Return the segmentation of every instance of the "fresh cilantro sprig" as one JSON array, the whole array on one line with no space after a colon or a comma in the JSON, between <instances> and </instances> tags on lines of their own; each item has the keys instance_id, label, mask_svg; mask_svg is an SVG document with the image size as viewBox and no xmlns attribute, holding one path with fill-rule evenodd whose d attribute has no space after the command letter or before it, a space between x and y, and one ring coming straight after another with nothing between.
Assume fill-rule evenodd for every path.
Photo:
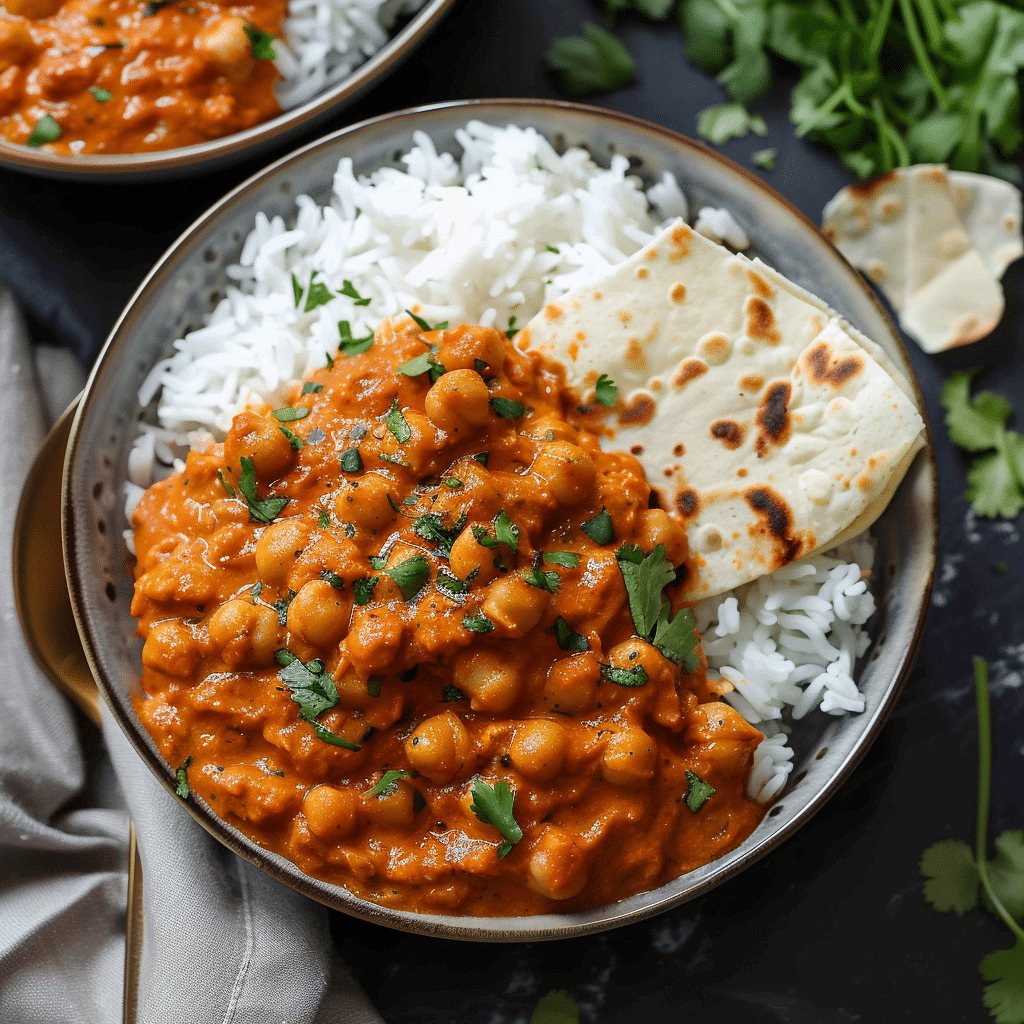
<instances>
[{"instance_id":1,"label":"fresh cilantro sprig","mask_svg":"<svg viewBox=\"0 0 1024 1024\"><path fill-rule=\"evenodd\" d=\"M994 840L996 855L990 862L987 856L992 760L988 667L984 659L975 656L973 663L979 739L978 798L974 852L962 841L944 840L929 846L921 856L920 870L925 879L922 895L936 910L961 914L977 908L980 892L988 909L1009 928L1016 941L1011 948L997 950L982 959L979 970L986 983L982 999L997 1024L1024 1024L1024 930L1020 922L1024 921L1024 834L1021 830L1005 831Z\"/></svg>"},{"instance_id":2,"label":"fresh cilantro sprig","mask_svg":"<svg viewBox=\"0 0 1024 1024\"><path fill-rule=\"evenodd\" d=\"M251 518L261 522L268 523L272 522L288 503L290 499L286 497L259 499L256 490L256 477L254 464L251 458L242 455L240 461L241 471L238 483L238 488L247 504Z\"/></svg>"},{"instance_id":3,"label":"fresh cilantro sprig","mask_svg":"<svg viewBox=\"0 0 1024 1024\"><path fill-rule=\"evenodd\" d=\"M634 80L636 69L635 62L623 45L614 35L592 23L584 22L580 36L558 38L552 41L545 52L546 65L554 74L560 90L570 96L581 96L592 93L611 91Z\"/></svg>"},{"instance_id":4,"label":"fresh cilantro sprig","mask_svg":"<svg viewBox=\"0 0 1024 1024\"><path fill-rule=\"evenodd\" d=\"M187 772L193 760L192 755L189 755L185 760L181 766L176 769L175 774L176 785L175 790L175 794L184 801L189 800L191 793L191 788L187 778Z\"/></svg>"},{"instance_id":5,"label":"fresh cilantro sprig","mask_svg":"<svg viewBox=\"0 0 1024 1024\"><path fill-rule=\"evenodd\" d=\"M945 421L950 438L957 446L974 455L967 473L967 497L977 514L986 518L1015 518L1024 506L1024 436L1006 426L1013 411L1009 400L985 390L971 398L970 392L972 380L980 371L980 367L968 370L954 372L944 383L941 394L942 405L946 411Z\"/></svg>"},{"instance_id":6,"label":"fresh cilantro sprig","mask_svg":"<svg viewBox=\"0 0 1024 1024\"><path fill-rule=\"evenodd\" d=\"M289 688L291 699L298 704L300 716L311 724L321 741L353 751L360 751L360 745L333 733L317 721L320 714L338 704L339 696L332 677L326 670L323 662L319 658L304 663L288 649L280 649L275 654L276 661L282 666L277 677Z\"/></svg>"},{"instance_id":7,"label":"fresh cilantro sprig","mask_svg":"<svg viewBox=\"0 0 1024 1024\"><path fill-rule=\"evenodd\" d=\"M471 810L482 823L494 825L505 840L498 846L498 858L504 858L523 837L522 830L515 820L513 812L514 792L508 782L502 781L492 785L477 777L473 783Z\"/></svg>"},{"instance_id":8,"label":"fresh cilantro sprig","mask_svg":"<svg viewBox=\"0 0 1024 1024\"><path fill-rule=\"evenodd\" d=\"M626 587L630 609L637 635L653 644L668 658L691 672L696 671L700 664L696 649L698 642L693 616L689 609L684 608L672 617L669 599L663 597L663 590L675 579L675 569L667 558L664 545L659 544L646 556L637 545L622 545L615 554Z\"/></svg>"}]
</instances>

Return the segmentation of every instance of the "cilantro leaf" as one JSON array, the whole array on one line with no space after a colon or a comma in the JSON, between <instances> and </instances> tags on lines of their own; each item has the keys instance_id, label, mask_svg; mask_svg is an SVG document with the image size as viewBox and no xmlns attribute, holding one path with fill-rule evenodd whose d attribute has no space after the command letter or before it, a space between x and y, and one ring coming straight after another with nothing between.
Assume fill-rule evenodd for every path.
<instances>
[{"instance_id":1,"label":"cilantro leaf","mask_svg":"<svg viewBox=\"0 0 1024 1024\"><path fill-rule=\"evenodd\" d=\"M411 436L411 430L400 409L398 403L398 398L396 394L385 420L385 424L398 442L400 444L404 443L410 440Z\"/></svg>"},{"instance_id":2,"label":"cilantro leaf","mask_svg":"<svg viewBox=\"0 0 1024 1024\"><path fill-rule=\"evenodd\" d=\"M717 104L704 109L698 114L697 134L713 144L720 145L733 138L741 138L752 132L757 135L762 136L767 134L767 126L762 116L757 114L752 114L740 103Z\"/></svg>"},{"instance_id":3,"label":"cilantro leaf","mask_svg":"<svg viewBox=\"0 0 1024 1024\"><path fill-rule=\"evenodd\" d=\"M497 414L503 418L510 419L515 419L525 414L525 407L523 403L500 396L495 396L490 399L490 405Z\"/></svg>"},{"instance_id":4,"label":"cilantro leaf","mask_svg":"<svg viewBox=\"0 0 1024 1024\"><path fill-rule=\"evenodd\" d=\"M448 702L466 700L465 694L456 686L449 684L443 688L441 699L442 702Z\"/></svg>"},{"instance_id":5,"label":"cilantro leaf","mask_svg":"<svg viewBox=\"0 0 1024 1024\"><path fill-rule=\"evenodd\" d=\"M501 510L494 519L494 535L499 544L505 544L514 554L518 552L518 547L520 532L519 527L512 522L505 511Z\"/></svg>"},{"instance_id":6,"label":"cilantro leaf","mask_svg":"<svg viewBox=\"0 0 1024 1024\"><path fill-rule=\"evenodd\" d=\"M598 402L603 405L610 408L614 406L618 395L618 387L610 377L606 374L601 374L598 378L595 387L595 397Z\"/></svg>"},{"instance_id":7,"label":"cilantro leaf","mask_svg":"<svg viewBox=\"0 0 1024 1024\"><path fill-rule=\"evenodd\" d=\"M311 721L315 719L324 711L336 706L339 701L339 696L332 677L325 670L324 663L319 659L304 663L290 651L283 649L276 652L275 658L283 666L278 672L278 677L290 690L291 699L299 704L300 714L305 718Z\"/></svg>"},{"instance_id":8,"label":"cilantro leaf","mask_svg":"<svg viewBox=\"0 0 1024 1024\"><path fill-rule=\"evenodd\" d=\"M579 564L580 556L577 552L544 552L543 559L548 562L570 568L574 568Z\"/></svg>"},{"instance_id":9,"label":"cilantro leaf","mask_svg":"<svg viewBox=\"0 0 1024 1024\"><path fill-rule=\"evenodd\" d=\"M275 37L259 28L253 24L249 23L244 26L244 30L250 41L252 56L258 60L273 60L277 58L272 45Z\"/></svg>"},{"instance_id":10,"label":"cilantro leaf","mask_svg":"<svg viewBox=\"0 0 1024 1024\"><path fill-rule=\"evenodd\" d=\"M649 680L649 676L645 669L639 665L627 668L620 668L609 665L602 664L600 670L602 678L621 686L630 687L637 687L645 685Z\"/></svg>"},{"instance_id":11,"label":"cilantro leaf","mask_svg":"<svg viewBox=\"0 0 1024 1024\"><path fill-rule=\"evenodd\" d=\"M181 800L188 800L191 794L191 789L187 779L187 771L193 760L192 755L189 755L181 766L176 769L175 773L176 783L175 793Z\"/></svg>"},{"instance_id":12,"label":"cilantro leaf","mask_svg":"<svg viewBox=\"0 0 1024 1024\"><path fill-rule=\"evenodd\" d=\"M563 617L559 615L555 620L553 627L558 645L561 650L573 652L582 652L590 649L589 641L586 637L572 629Z\"/></svg>"},{"instance_id":13,"label":"cilantro leaf","mask_svg":"<svg viewBox=\"0 0 1024 1024\"><path fill-rule=\"evenodd\" d=\"M444 329L448 327L448 322L444 321L432 326L425 320L409 310L404 310L416 324L422 332L430 332Z\"/></svg>"},{"instance_id":14,"label":"cilantro leaf","mask_svg":"<svg viewBox=\"0 0 1024 1024\"><path fill-rule=\"evenodd\" d=\"M997 437L998 448L995 453L979 456L974 459L967 473L968 486L965 493L978 515L987 518L1015 518L1024 506L1024 498L1012 465L1007 458L1005 432L1001 430Z\"/></svg>"},{"instance_id":15,"label":"cilantro leaf","mask_svg":"<svg viewBox=\"0 0 1024 1024\"><path fill-rule=\"evenodd\" d=\"M354 447L341 453L340 458L340 466L343 472L350 473L360 473L363 469L363 462L358 448Z\"/></svg>"},{"instance_id":16,"label":"cilantro leaf","mask_svg":"<svg viewBox=\"0 0 1024 1024\"><path fill-rule=\"evenodd\" d=\"M91 86L88 90L98 102L108 102L112 97L112 93L101 87Z\"/></svg>"},{"instance_id":17,"label":"cilantro leaf","mask_svg":"<svg viewBox=\"0 0 1024 1024\"><path fill-rule=\"evenodd\" d=\"M534 565L530 571L523 577L526 583L533 586L551 593L557 593L561 586L561 580L557 572L553 571L541 571L539 563Z\"/></svg>"},{"instance_id":18,"label":"cilantro leaf","mask_svg":"<svg viewBox=\"0 0 1024 1024\"><path fill-rule=\"evenodd\" d=\"M405 770L388 770L383 775L381 779L368 791L364 794L367 798L374 797L378 798L390 796L398 791L398 780L405 778L410 777L412 773Z\"/></svg>"},{"instance_id":19,"label":"cilantro leaf","mask_svg":"<svg viewBox=\"0 0 1024 1024\"><path fill-rule=\"evenodd\" d=\"M636 70L635 63L621 42L608 32L589 22L584 22L581 35L556 39L550 43L545 53L546 66L554 73L560 91L569 96L579 96L612 90L627 84L634 79Z\"/></svg>"},{"instance_id":20,"label":"cilantro leaf","mask_svg":"<svg viewBox=\"0 0 1024 1024\"><path fill-rule=\"evenodd\" d=\"M603 545L611 543L614 539L614 527L610 515L603 507L599 514L581 524L581 530L589 536L595 543Z\"/></svg>"},{"instance_id":21,"label":"cilantro leaf","mask_svg":"<svg viewBox=\"0 0 1024 1024\"><path fill-rule=\"evenodd\" d=\"M638 636L647 639L653 634L662 610L662 589L674 581L674 568L665 556L665 546L659 543L650 554L644 556L636 545L622 546L616 554L617 562L627 590L631 614Z\"/></svg>"},{"instance_id":22,"label":"cilantro leaf","mask_svg":"<svg viewBox=\"0 0 1024 1024\"><path fill-rule=\"evenodd\" d=\"M229 498L236 498L236 493L234 487L226 480L223 474L223 470L218 469L217 476L219 481L227 494Z\"/></svg>"},{"instance_id":23,"label":"cilantro leaf","mask_svg":"<svg viewBox=\"0 0 1024 1024\"><path fill-rule=\"evenodd\" d=\"M353 582L353 591L355 603L360 606L367 604L372 599L373 591L378 582L379 577L375 576L373 577L364 577Z\"/></svg>"},{"instance_id":24,"label":"cilantro leaf","mask_svg":"<svg viewBox=\"0 0 1024 1024\"><path fill-rule=\"evenodd\" d=\"M461 533L467 518L466 512L462 514L452 527L446 528L440 515L436 513L426 513L413 522L413 531L421 538L437 544L443 557L448 558L451 552L451 546Z\"/></svg>"},{"instance_id":25,"label":"cilantro leaf","mask_svg":"<svg viewBox=\"0 0 1024 1024\"><path fill-rule=\"evenodd\" d=\"M985 957L980 964L980 972L984 980L988 982L983 991L983 1003L991 1012L996 1024L1020 1024L1024 1019L1024 940L1018 939L1012 948L997 950Z\"/></svg>"},{"instance_id":26,"label":"cilantro leaf","mask_svg":"<svg viewBox=\"0 0 1024 1024\"><path fill-rule=\"evenodd\" d=\"M476 633L486 633L491 632L494 628L494 623L486 617L482 612L474 616L467 616L463 618L463 625L468 631Z\"/></svg>"},{"instance_id":27,"label":"cilantro leaf","mask_svg":"<svg viewBox=\"0 0 1024 1024\"><path fill-rule=\"evenodd\" d=\"M777 157L777 149L772 147L767 147L752 152L750 159L757 166L769 171L774 170Z\"/></svg>"},{"instance_id":28,"label":"cilantro leaf","mask_svg":"<svg viewBox=\"0 0 1024 1024\"><path fill-rule=\"evenodd\" d=\"M1011 916L1018 921L1024 922L1024 830L1006 830L994 840L996 855L988 864L988 876L993 892ZM988 908L992 909L991 901L986 896L985 901Z\"/></svg>"},{"instance_id":29,"label":"cilantro leaf","mask_svg":"<svg viewBox=\"0 0 1024 1024\"><path fill-rule=\"evenodd\" d=\"M431 352L424 352L403 364L398 368L397 372L410 377L415 377L429 372L432 382L445 373L443 365L433 358Z\"/></svg>"},{"instance_id":30,"label":"cilantro leaf","mask_svg":"<svg viewBox=\"0 0 1024 1024\"><path fill-rule=\"evenodd\" d=\"M404 600L408 601L418 593L429 578L430 569L427 558L421 554L409 558L386 570L386 574L390 576L398 586Z\"/></svg>"},{"instance_id":31,"label":"cilantro leaf","mask_svg":"<svg viewBox=\"0 0 1024 1024\"><path fill-rule=\"evenodd\" d=\"M980 372L980 368L953 372L944 383L941 392L941 403L946 412L945 420L950 439L958 446L970 452L980 452L996 447L998 430L1005 427L1013 408L1007 399L989 392L981 392L971 401L970 388L973 378Z\"/></svg>"},{"instance_id":32,"label":"cilantro leaf","mask_svg":"<svg viewBox=\"0 0 1024 1024\"><path fill-rule=\"evenodd\" d=\"M362 297L355 288L351 281L345 279L343 285L340 294L352 299L355 306L366 306L370 304L371 299Z\"/></svg>"},{"instance_id":33,"label":"cilantro leaf","mask_svg":"<svg viewBox=\"0 0 1024 1024\"><path fill-rule=\"evenodd\" d=\"M684 797L684 801L689 810L695 814L699 811L710 797L714 795L716 789L696 774L687 768L686 775L688 786L687 791Z\"/></svg>"},{"instance_id":34,"label":"cilantro leaf","mask_svg":"<svg viewBox=\"0 0 1024 1024\"><path fill-rule=\"evenodd\" d=\"M284 508L288 503L290 499L286 497L279 497L260 500L257 495L255 467L252 459L243 455L240 460L241 470L238 484L238 488L247 504L251 518L264 523L270 523Z\"/></svg>"},{"instance_id":35,"label":"cilantro leaf","mask_svg":"<svg viewBox=\"0 0 1024 1024\"><path fill-rule=\"evenodd\" d=\"M919 865L920 872L925 879L923 894L926 901L936 910L942 912L954 911L961 915L976 908L978 901L979 876L970 847L965 842L951 839L937 842L927 848L922 854Z\"/></svg>"},{"instance_id":36,"label":"cilantro leaf","mask_svg":"<svg viewBox=\"0 0 1024 1024\"><path fill-rule=\"evenodd\" d=\"M284 407L279 409L273 410L272 415L280 422L292 422L306 418L310 414L310 409L303 407Z\"/></svg>"},{"instance_id":37,"label":"cilantro leaf","mask_svg":"<svg viewBox=\"0 0 1024 1024\"><path fill-rule=\"evenodd\" d=\"M562 990L548 992L538 1000L530 1019L530 1024L579 1024L579 1008L575 1000Z\"/></svg>"},{"instance_id":38,"label":"cilantro leaf","mask_svg":"<svg viewBox=\"0 0 1024 1024\"><path fill-rule=\"evenodd\" d=\"M59 140L63 134L63 130L56 120L51 115L46 114L36 122L26 144L32 147L40 147L45 144Z\"/></svg>"},{"instance_id":39,"label":"cilantro leaf","mask_svg":"<svg viewBox=\"0 0 1024 1024\"><path fill-rule=\"evenodd\" d=\"M371 347L375 340L373 333L360 338L353 338L350 322L342 319L338 324L340 344L339 342L339 350L343 355L352 356L363 353Z\"/></svg>"},{"instance_id":40,"label":"cilantro leaf","mask_svg":"<svg viewBox=\"0 0 1024 1024\"><path fill-rule=\"evenodd\" d=\"M492 786L478 776L474 781L470 809L482 823L494 825L505 840L499 848L499 857L504 857L519 840L523 839L523 832L513 816L514 792L507 781L501 781Z\"/></svg>"}]
</instances>

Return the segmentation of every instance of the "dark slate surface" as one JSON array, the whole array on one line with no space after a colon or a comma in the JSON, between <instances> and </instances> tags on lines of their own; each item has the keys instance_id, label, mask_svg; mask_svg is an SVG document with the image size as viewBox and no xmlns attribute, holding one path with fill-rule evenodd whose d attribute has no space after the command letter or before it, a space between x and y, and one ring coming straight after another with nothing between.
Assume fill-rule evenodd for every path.
<instances>
[{"instance_id":1,"label":"dark slate surface","mask_svg":"<svg viewBox=\"0 0 1024 1024\"><path fill-rule=\"evenodd\" d=\"M336 943L390 1024L501 1024L527 1020L539 995L564 988L579 1001L584 1021L830 1024L901 1021L986 1022L976 965L987 952L1010 943L1008 932L983 914L939 915L923 903L917 865L923 848L940 838L973 839L976 785L976 738L970 656L981 653L992 664L997 772L993 791L992 830L1024 827L1024 636L1020 523L975 521L963 497L966 463L945 437L938 397L943 377L956 366L990 365L982 384L1006 395L1024 411L1024 261L1004 278L1008 307L1002 324L990 340L938 359L909 346L932 419L942 494L940 560L922 651L895 713L859 768L821 814L774 853L710 895L651 921L595 937L552 943L507 946L454 943L399 934L337 915L332 920ZM213 201L262 165L262 160L192 181L137 186L71 185L0 170L0 275L21 297L37 337L71 347L88 361L94 357L125 302L164 248ZM557 95L543 71L542 53L550 36L577 32L583 18L597 19L599 8L585 0L464 0L426 46L357 107L339 116L324 131L392 109L458 98ZM676 28L635 23L621 33L639 65L639 83L593 101L693 135L698 110L722 98L716 84L683 64ZM776 167L764 179L815 221L827 199L850 180L830 153L794 137L787 121L785 82L761 105L771 129L769 137L732 141L723 152L751 168L750 153L769 144L780 151ZM1000 559L1011 567L1006 576L992 569Z\"/></svg>"}]
</instances>

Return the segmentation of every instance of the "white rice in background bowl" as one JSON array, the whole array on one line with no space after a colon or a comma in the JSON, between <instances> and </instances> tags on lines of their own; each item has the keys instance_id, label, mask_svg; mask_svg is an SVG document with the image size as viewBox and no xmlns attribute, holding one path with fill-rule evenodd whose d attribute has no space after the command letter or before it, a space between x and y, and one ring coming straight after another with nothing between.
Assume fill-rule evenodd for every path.
<instances>
[{"instance_id":1,"label":"white rice in background bowl","mask_svg":"<svg viewBox=\"0 0 1024 1024\"><path fill-rule=\"evenodd\" d=\"M174 342L172 355L156 364L139 390L140 406L148 411L130 456L125 510L129 518L145 487L177 467L189 446L201 449L225 435L235 414L251 402L262 404L283 386L322 366L339 345L339 322L347 322L354 338L371 333L383 318L415 308L426 320L477 323L509 330L527 323L544 305L638 251L668 220L689 216L686 197L671 173L646 189L620 154L603 169L580 147L560 153L533 128L499 128L473 120L456 133L462 156L437 151L429 136L419 132L399 163L356 178L348 158L337 167L330 202L322 206L306 195L297 196L295 223L258 214L237 263L227 268L227 292L202 326ZM723 683L724 699L766 735L756 752L747 793L764 804L781 794L794 763L790 725L817 710L836 717L865 710L857 684L857 663L871 642L866 626L876 606L870 586L875 544L864 534L830 552L803 559L693 609L709 664L709 679ZM739 244L747 235L727 212L702 209L701 215ZM319 305L308 301L311 284L326 285L331 297Z\"/></svg>"}]
</instances>

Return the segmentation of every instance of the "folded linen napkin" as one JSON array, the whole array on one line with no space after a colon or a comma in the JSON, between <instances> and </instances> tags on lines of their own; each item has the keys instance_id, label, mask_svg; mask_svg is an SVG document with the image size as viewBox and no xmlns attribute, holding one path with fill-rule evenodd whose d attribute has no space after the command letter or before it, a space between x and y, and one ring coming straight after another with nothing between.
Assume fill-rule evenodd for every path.
<instances>
[{"instance_id":1,"label":"folded linen napkin","mask_svg":"<svg viewBox=\"0 0 1024 1024\"><path fill-rule=\"evenodd\" d=\"M381 1024L381 1019L331 947L325 910L229 852L202 830L153 777L108 713L102 731L116 778L95 735L38 669L20 631L10 582L0 592L0 655L7 677L0 689L0 1021L16 1024L112 1024L122 1020L129 813L134 822L143 866L144 934L136 1020L143 1024ZM69 353L32 348L22 319L9 292L0 283L0 418L17 442L0 445L0 487L9 515L0 518L0 547L9 579L14 523L22 483L48 426L82 385L82 372Z\"/></svg>"}]
</instances>

